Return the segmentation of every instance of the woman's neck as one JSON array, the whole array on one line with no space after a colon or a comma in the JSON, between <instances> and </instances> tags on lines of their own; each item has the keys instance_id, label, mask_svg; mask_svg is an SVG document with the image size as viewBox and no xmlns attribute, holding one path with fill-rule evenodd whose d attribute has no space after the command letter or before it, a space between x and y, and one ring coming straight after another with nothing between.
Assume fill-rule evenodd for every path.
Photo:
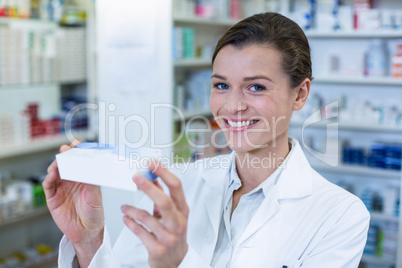
<instances>
[{"instance_id":1,"label":"woman's neck","mask_svg":"<svg viewBox=\"0 0 402 268\"><path fill-rule=\"evenodd\" d=\"M249 192L258 186L265 180L282 164L289 152L289 148L287 135L276 140L276 142L271 144L264 148L260 148L246 153L236 153L236 167L238 175L242 182L242 186L239 190L244 194Z\"/></svg>"}]
</instances>

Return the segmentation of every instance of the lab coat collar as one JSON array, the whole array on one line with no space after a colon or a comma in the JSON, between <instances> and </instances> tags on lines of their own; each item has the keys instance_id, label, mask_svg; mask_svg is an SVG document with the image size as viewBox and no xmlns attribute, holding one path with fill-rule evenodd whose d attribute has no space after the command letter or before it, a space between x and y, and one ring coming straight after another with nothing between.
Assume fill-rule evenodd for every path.
<instances>
[{"instance_id":1,"label":"lab coat collar","mask_svg":"<svg viewBox=\"0 0 402 268\"><path fill-rule=\"evenodd\" d=\"M280 173L273 187L269 188L268 193L252 219L253 223L248 225L238 242L240 244L244 242L253 234L269 221L280 209L280 204L279 200L297 198L301 198L312 194L312 170L298 142L293 138L288 141L292 143L292 151L288 158L287 157L286 165L282 167L284 169Z\"/></svg>"},{"instance_id":2,"label":"lab coat collar","mask_svg":"<svg viewBox=\"0 0 402 268\"><path fill-rule=\"evenodd\" d=\"M293 146L293 151L285 166L275 185L278 200L283 199L287 199L300 198L308 196L312 194L312 187L313 189L312 181L313 171L304 154L300 145L297 140L291 139Z\"/></svg>"},{"instance_id":3,"label":"lab coat collar","mask_svg":"<svg viewBox=\"0 0 402 268\"><path fill-rule=\"evenodd\" d=\"M292 144L292 151L290 157L286 159L285 166L281 167L283 169L275 183L275 187L277 191L277 199L284 199L301 198L312 194L312 169L304 154L304 153L299 143L296 139L290 138L289 140ZM212 188L220 190L223 195L223 186L227 187L229 182L228 178L231 165L234 161L235 151L230 154L218 156L220 162L207 163L207 170L203 172L202 177Z\"/></svg>"},{"instance_id":4,"label":"lab coat collar","mask_svg":"<svg viewBox=\"0 0 402 268\"><path fill-rule=\"evenodd\" d=\"M294 139L289 139L292 144L292 152L287 162L269 195L265 199L256 213L256 217L262 217L262 219L256 221L261 223L257 224L253 230L249 230L245 236L249 235L257 229L265 222L276 213L279 208L278 200L287 199L301 198L312 194L312 170L298 142ZM219 166L208 164L208 168L203 172L202 177L209 186L208 192L206 193L205 204L211 224L217 235L220 221L212 220L213 219L220 219L223 204L222 203L223 195L228 186L229 180L228 180L230 165L234 159L235 153L233 152L230 154L218 157L221 163L229 163L224 165L219 164ZM266 211L261 216L258 211Z\"/></svg>"},{"instance_id":5,"label":"lab coat collar","mask_svg":"<svg viewBox=\"0 0 402 268\"><path fill-rule=\"evenodd\" d=\"M229 171L231 166L231 164L234 160L235 152L204 160L205 161L204 165L208 168L202 173L202 178L212 187L220 187L223 185L227 186L228 182Z\"/></svg>"}]
</instances>

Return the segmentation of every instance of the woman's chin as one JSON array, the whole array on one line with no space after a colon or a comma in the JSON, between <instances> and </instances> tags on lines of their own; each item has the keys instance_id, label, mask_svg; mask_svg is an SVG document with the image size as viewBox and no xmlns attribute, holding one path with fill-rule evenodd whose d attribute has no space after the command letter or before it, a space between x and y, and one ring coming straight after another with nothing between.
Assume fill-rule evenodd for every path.
<instances>
[{"instance_id":1,"label":"woman's chin","mask_svg":"<svg viewBox=\"0 0 402 268\"><path fill-rule=\"evenodd\" d=\"M261 147L255 146L251 146L247 144L240 144L228 143L229 148L234 151L236 151L238 153L247 153L252 152L254 151L263 148L260 146Z\"/></svg>"}]
</instances>

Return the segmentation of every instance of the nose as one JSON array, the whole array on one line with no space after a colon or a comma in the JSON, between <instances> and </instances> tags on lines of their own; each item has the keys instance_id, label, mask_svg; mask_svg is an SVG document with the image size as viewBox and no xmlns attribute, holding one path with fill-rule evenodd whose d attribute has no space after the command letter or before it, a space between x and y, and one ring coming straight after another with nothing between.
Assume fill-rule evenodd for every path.
<instances>
[{"instance_id":1,"label":"nose","mask_svg":"<svg viewBox=\"0 0 402 268\"><path fill-rule=\"evenodd\" d=\"M238 113L239 112L244 111L247 109L247 105L241 90L232 90L228 95L226 100L225 107L225 108L229 113L234 114Z\"/></svg>"}]
</instances>

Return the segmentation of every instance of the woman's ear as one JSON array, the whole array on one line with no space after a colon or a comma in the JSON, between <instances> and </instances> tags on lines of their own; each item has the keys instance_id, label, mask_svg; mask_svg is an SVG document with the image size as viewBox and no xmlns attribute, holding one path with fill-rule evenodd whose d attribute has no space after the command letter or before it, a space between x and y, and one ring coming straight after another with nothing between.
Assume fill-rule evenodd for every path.
<instances>
[{"instance_id":1,"label":"woman's ear","mask_svg":"<svg viewBox=\"0 0 402 268\"><path fill-rule=\"evenodd\" d=\"M296 98L292 109L297 111L301 109L304 105L306 101L310 91L311 82L309 78L305 78L295 90L296 90Z\"/></svg>"}]
</instances>

